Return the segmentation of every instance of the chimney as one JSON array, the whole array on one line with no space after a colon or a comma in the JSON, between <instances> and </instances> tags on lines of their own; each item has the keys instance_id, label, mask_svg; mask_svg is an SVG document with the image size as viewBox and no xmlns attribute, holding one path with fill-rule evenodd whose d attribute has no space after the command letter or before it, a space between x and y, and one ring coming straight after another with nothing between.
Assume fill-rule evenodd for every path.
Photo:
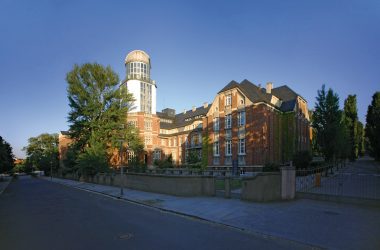
<instances>
[{"instance_id":1,"label":"chimney","mask_svg":"<svg viewBox=\"0 0 380 250\"><path fill-rule=\"evenodd\" d=\"M208 102L204 102L203 107L206 108L208 107Z\"/></svg>"},{"instance_id":2,"label":"chimney","mask_svg":"<svg viewBox=\"0 0 380 250\"><path fill-rule=\"evenodd\" d=\"M270 82L269 81L266 85L266 92L267 94L271 94L272 88L273 88L273 84Z\"/></svg>"},{"instance_id":3,"label":"chimney","mask_svg":"<svg viewBox=\"0 0 380 250\"><path fill-rule=\"evenodd\" d=\"M193 112L197 111L196 110L196 106L193 106L192 109Z\"/></svg>"}]
</instances>

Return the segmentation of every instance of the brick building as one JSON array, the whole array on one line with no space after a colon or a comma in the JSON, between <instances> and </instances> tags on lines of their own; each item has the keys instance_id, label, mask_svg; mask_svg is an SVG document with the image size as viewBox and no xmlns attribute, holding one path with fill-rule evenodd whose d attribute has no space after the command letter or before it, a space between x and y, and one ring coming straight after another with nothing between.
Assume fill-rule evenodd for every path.
<instances>
[{"instance_id":1,"label":"brick building","mask_svg":"<svg viewBox=\"0 0 380 250\"><path fill-rule=\"evenodd\" d=\"M156 112L156 94L157 84L150 78L151 62L149 57L144 51L136 50L129 53L125 59L126 77L123 83L134 96L135 100L127 118L128 123L137 127L141 138L144 142L144 153L141 157L149 167L154 164L154 160L159 160L172 155L173 160L176 165L184 165L190 154L196 155L210 166L230 166L233 160L238 160L240 166L248 166L262 165L266 163L281 163L289 161L295 152L301 150L308 150L310 146L310 125L307 104L306 100L286 85L275 88L269 82L264 89L246 80L239 83L232 81L219 91L211 104L205 103L201 106L186 110L177 114L174 109L166 108L160 112ZM61 135L62 143L67 144L67 136ZM135 156L133 152L129 152L129 157Z\"/></svg>"}]
</instances>

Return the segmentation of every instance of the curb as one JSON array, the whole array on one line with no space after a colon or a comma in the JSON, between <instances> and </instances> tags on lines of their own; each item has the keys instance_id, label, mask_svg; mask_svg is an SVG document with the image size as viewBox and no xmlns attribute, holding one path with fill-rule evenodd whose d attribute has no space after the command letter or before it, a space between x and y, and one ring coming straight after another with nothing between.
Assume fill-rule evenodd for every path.
<instances>
[{"instance_id":1,"label":"curb","mask_svg":"<svg viewBox=\"0 0 380 250\"><path fill-rule=\"evenodd\" d=\"M304 247L308 247L311 249L326 249L326 247L318 246L313 244L292 239L288 239L283 237L269 234L251 230L231 225L216 221L194 215L189 214L169 209L147 204L146 203L133 200L127 198L104 193L100 191L96 191L89 189L83 187L75 186L69 184L53 181L54 183L84 191L96 194L101 195L114 199L129 202L141 206L148 208L157 210L162 212L171 213L180 216L197 220L212 224L221 226L253 235L260 238L278 241L285 241L291 244L291 245L295 245Z\"/></svg>"},{"instance_id":2,"label":"curb","mask_svg":"<svg viewBox=\"0 0 380 250\"><path fill-rule=\"evenodd\" d=\"M0 190L0 195L3 193L13 179L14 178L10 178L10 181L9 179L2 190Z\"/></svg>"}]
</instances>

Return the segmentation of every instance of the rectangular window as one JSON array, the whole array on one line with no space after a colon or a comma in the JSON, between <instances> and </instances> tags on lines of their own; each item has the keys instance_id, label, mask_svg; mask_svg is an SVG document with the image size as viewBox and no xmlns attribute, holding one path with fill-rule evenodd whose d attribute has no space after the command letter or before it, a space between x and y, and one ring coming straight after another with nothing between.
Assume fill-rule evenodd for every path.
<instances>
[{"instance_id":1,"label":"rectangular window","mask_svg":"<svg viewBox=\"0 0 380 250\"><path fill-rule=\"evenodd\" d=\"M238 150L238 154L241 155L245 155L245 139L239 139Z\"/></svg>"},{"instance_id":2,"label":"rectangular window","mask_svg":"<svg viewBox=\"0 0 380 250\"><path fill-rule=\"evenodd\" d=\"M152 122L150 121L145 121L144 123L145 127L144 125L145 130L150 131L152 130Z\"/></svg>"},{"instance_id":3,"label":"rectangular window","mask_svg":"<svg viewBox=\"0 0 380 250\"><path fill-rule=\"evenodd\" d=\"M215 142L214 142L213 146L213 150L214 156L219 156L219 142L217 141Z\"/></svg>"},{"instance_id":4,"label":"rectangular window","mask_svg":"<svg viewBox=\"0 0 380 250\"><path fill-rule=\"evenodd\" d=\"M219 117L215 117L217 118L214 118L214 123L213 121L214 128L213 126L214 131L219 131Z\"/></svg>"},{"instance_id":5,"label":"rectangular window","mask_svg":"<svg viewBox=\"0 0 380 250\"><path fill-rule=\"evenodd\" d=\"M231 104L232 96L230 95L226 95L226 99L225 106L231 106Z\"/></svg>"},{"instance_id":6,"label":"rectangular window","mask_svg":"<svg viewBox=\"0 0 380 250\"><path fill-rule=\"evenodd\" d=\"M230 129L231 128L232 120L231 114L227 114L229 115L226 115L225 120L225 127L226 129Z\"/></svg>"},{"instance_id":7,"label":"rectangular window","mask_svg":"<svg viewBox=\"0 0 380 250\"><path fill-rule=\"evenodd\" d=\"M239 126L244 126L245 124L245 111L242 111L238 113L238 126L241 127Z\"/></svg>"},{"instance_id":8,"label":"rectangular window","mask_svg":"<svg viewBox=\"0 0 380 250\"><path fill-rule=\"evenodd\" d=\"M160 160L161 156L161 151L159 150L155 150L153 154L153 159L156 160Z\"/></svg>"},{"instance_id":9,"label":"rectangular window","mask_svg":"<svg viewBox=\"0 0 380 250\"><path fill-rule=\"evenodd\" d=\"M226 140L225 145L225 155L227 156L231 156L232 154L232 144L231 140Z\"/></svg>"}]
</instances>

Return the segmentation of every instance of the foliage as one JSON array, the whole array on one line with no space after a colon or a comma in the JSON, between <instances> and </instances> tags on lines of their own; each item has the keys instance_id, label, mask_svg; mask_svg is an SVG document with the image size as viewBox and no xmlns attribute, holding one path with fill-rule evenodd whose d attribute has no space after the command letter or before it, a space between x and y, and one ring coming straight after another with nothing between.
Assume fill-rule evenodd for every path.
<instances>
[{"instance_id":1,"label":"foliage","mask_svg":"<svg viewBox=\"0 0 380 250\"><path fill-rule=\"evenodd\" d=\"M137 155L142 152L144 148L144 144L140 136L139 135L139 129L132 125L127 124L127 130L125 136L125 141L127 142L128 146L128 150L131 150Z\"/></svg>"},{"instance_id":2,"label":"foliage","mask_svg":"<svg viewBox=\"0 0 380 250\"><path fill-rule=\"evenodd\" d=\"M79 154L77 162L78 166L79 173L85 176L90 176L100 172L104 172L108 171L109 166L108 165L108 160L104 143L99 142L92 138L90 140L91 143L89 147L86 147L83 153Z\"/></svg>"},{"instance_id":3,"label":"foliage","mask_svg":"<svg viewBox=\"0 0 380 250\"><path fill-rule=\"evenodd\" d=\"M280 171L280 166L278 164L274 163L266 163L264 166L262 171L265 172L276 172Z\"/></svg>"},{"instance_id":4,"label":"foliage","mask_svg":"<svg viewBox=\"0 0 380 250\"><path fill-rule=\"evenodd\" d=\"M93 147L90 144L90 137L95 141L105 142L106 148L117 148L119 139L124 137L128 133L127 126L122 126L126 121L126 116L134 97L129 93L124 85L119 87L119 76L109 67L104 67L96 63L93 64L87 63L80 66L75 64L73 70L68 73L66 77L68 84L68 95L70 110L68 118L70 125L70 132L81 152L84 152L86 147ZM100 150L97 145L93 149Z\"/></svg>"},{"instance_id":5,"label":"foliage","mask_svg":"<svg viewBox=\"0 0 380 250\"><path fill-rule=\"evenodd\" d=\"M14 166L14 156L12 150L12 148L8 142L6 142L0 135L0 173L8 172L11 171Z\"/></svg>"},{"instance_id":6,"label":"foliage","mask_svg":"<svg viewBox=\"0 0 380 250\"><path fill-rule=\"evenodd\" d=\"M348 133L347 140L348 154L348 158L352 161L356 160L358 157L359 138L358 137L358 125L357 104L356 95L349 95L345 101L344 102L343 122L344 122L346 128Z\"/></svg>"},{"instance_id":7,"label":"foliage","mask_svg":"<svg viewBox=\"0 0 380 250\"><path fill-rule=\"evenodd\" d=\"M186 160L187 165L188 164L192 164L201 163L201 160L197 151L198 150L189 150L188 153Z\"/></svg>"},{"instance_id":8,"label":"foliage","mask_svg":"<svg viewBox=\"0 0 380 250\"><path fill-rule=\"evenodd\" d=\"M209 144L209 140L208 133L207 135L202 137L202 151L201 166L202 168L206 168L208 165L208 153L210 145Z\"/></svg>"},{"instance_id":9,"label":"foliage","mask_svg":"<svg viewBox=\"0 0 380 250\"><path fill-rule=\"evenodd\" d=\"M366 122L365 135L368 139L369 145L369 152L371 156L375 157L376 160L380 160L380 92L377 92L373 95L371 104L368 107L366 119Z\"/></svg>"},{"instance_id":10,"label":"foliage","mask_svg":"<svg viewBox=\"0 0 380 250\"><path fill-rule=\"evenodd\" d=\"M294 112L288 112L290 113L286 113L282 114L281 118L282 122L282 131L283 142L284 144L282 152L284 161L288 161L291 160L291 159L295 145L296 138L294 134L294 130L289 128L289 124L290 125L294 123Z\"/></svg>"},{"instance_id":11,"label":"foliage","mask_svg":"<svg viewBox=\"0 0 380 250\"><path fill-rule=\"evenodd\" d=\"M330 88L326 94L325 85L323 85L321 90L318 90L318 95L316 98L315 110L313 114L313 121L312 123L315 130L316 140L318 151L322 153L325 157L327 161L331 161L340 156L341 146L346 144L342 141L345 137L343 132L342 134L342 113L339 109L339 98L337 94Z\"/></svg>"},{"instance_id":12,"label":"foliage","mask_svg":"<svg viewBox=\"0 0 380 250\"><path fill-rule=\"evenodd\" d=\"M154 165L159 167L160 168L172 168L174 166L173 163L172 154L169 155L169 156L165 158L160 160L156 160L154 161Z\"/></svg>"},{"instance_id":13,"label":"foliage","mask_svg":"<svg viewBox=\"0 0 380 250\"><path fill-rule=\"evenodd\" d=\"M73 143L74 144L69 145L65 154L63 161L63 166L62 173L64 174L68 173L72 173L78 170L77 164L77 160L80 153L80 151L77 147L77 144Z\"/></svg>"},{"instance_id":14,"label":"foliage","mask_svg":"<svg viewBox=\"0 0 380 250\"><path fill-rule=\"evenodd\" d=\"M58 156L58 134L52 134L44 133L36 137L32 137L28 139L28 145L23 148L27 155L26 162L30 167L45 171L45 173L50 173L50 167L55 171L57 170L59 165Z\"/></svg>"},{"instance_id":15,"label":"foliage","mask_svg":"<svg viewBox=\"0 0 380 250\"><path fill-rule=\"evenodd\" d=\"M357 135L358 147L358 154L360 157L364 156L365 152L365 141L364 132L364 128L363 124L359 121L358 122L357 131L358 131Z\"/></svg>"},{"instance_id":16,"label":"foliage","mask_svg":"<svg viewBox=\"0 0 380 250\"><path fill-rule=\"evenodd\" d=\"M305 150L306 151L300 151L295 153L293 157L293 163L296 167L296 169L304 169L308 167L312 159L310 152Z\"/></svg>"},{"instance_id":17,"label":"foliage","mask_svg":"<svg viewBox=\"0 0 380 250\"><path fill-rule=\"evenodd\" d=\"M134 157L128 161L128 166L129 170L139 173L140 172L145 172L147 168L146 164L142 161L136 156Z\"/></svg>"}]
</instances>

